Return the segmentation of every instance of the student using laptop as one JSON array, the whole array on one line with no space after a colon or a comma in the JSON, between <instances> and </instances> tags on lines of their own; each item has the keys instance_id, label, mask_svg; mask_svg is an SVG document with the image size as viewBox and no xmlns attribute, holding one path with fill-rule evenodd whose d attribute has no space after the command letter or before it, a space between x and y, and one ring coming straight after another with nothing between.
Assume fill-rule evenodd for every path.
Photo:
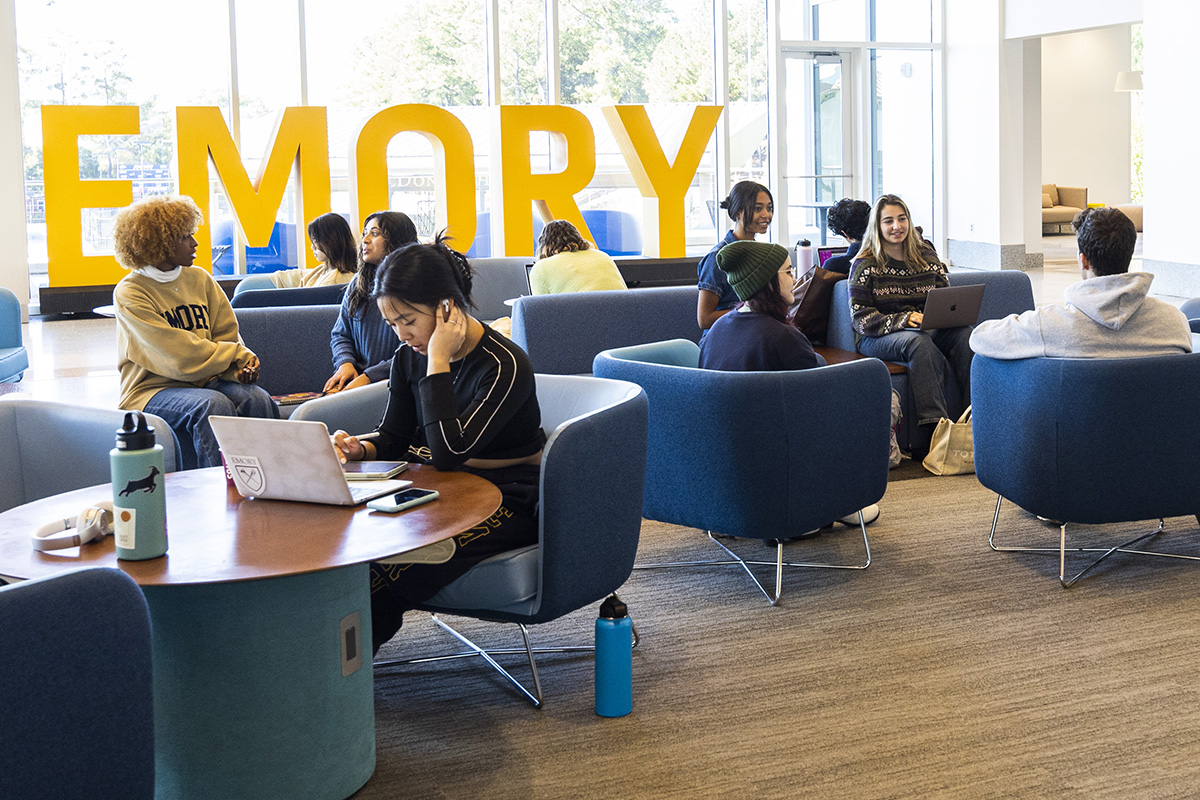
<instances>
[{"instance_id":1,"label":"student using laptop","mask_svg":"<svg viewBox=\"0 0 1200 800\"><path fill-rule=\"evenodd\" d=\"M947 270L913 227L907 206L897 195L882 195L873 205L859 255L849 275L849 298L858 351L869 356L907 364L918 425L916 439L910 443L913 458L925 457L936 422L943 417L958 418L964 409L948 409L943 387L944 376L951 375L958 381L961 399L969 403L972 352L969 345L971 326L921 330L926 295L934 288L948 286Z\"/></svg>"},{"instance_id":2,"label":"student using laptop","mask_svg":"<svg viewBox=\"0 0 1200 800\"><path fill-rule=\"evenodd\" d=\"M431 244L409 244L389 254L380 266L372 299L401 342L392 362L387 406L375 437L360 439L337 430L332 441L347 460L378 459L426 462L441 470L465 470L493 482L502 492L502 505L493 517L456 537L456 555L443 564L371 564L371 593L375 651L401 628L403 613L435 594L480 561L495 554L536 543L538 536L537 504L543 436L533 370L527 355L513 343L466 312L471 304L472 270L465 256L449 248L440 236Z\"/></svg>"},{"instance_id":3,"label":"student using laptop","mask_svg":"<svg viewBox=\"0 0 1200 800\"><path fill-rule=\"evenodd\" d=\"M869 219L871 207L866 201L844 198L834 205L829 211L827 217L827 226L830 231L846 240L848 247L844 254L832 256L821 265L825 269L845 274L850 272L854 259L858 255Z\"/></svg>"}]
</instances>

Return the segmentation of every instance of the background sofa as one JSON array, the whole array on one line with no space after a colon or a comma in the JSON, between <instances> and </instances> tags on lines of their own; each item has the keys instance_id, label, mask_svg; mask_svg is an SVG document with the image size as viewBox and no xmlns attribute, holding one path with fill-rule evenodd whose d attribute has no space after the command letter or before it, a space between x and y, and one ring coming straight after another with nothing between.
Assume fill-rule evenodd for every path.
<instances>
[{"instance_id":1,"label":"background sofa","mask_svg":"<svg viewBox=\"0 0 1200 800\"><path fill-rule=\"evenodd\" d=\"M1051 184L1042 184L1042 234L1072 233L1071 222L1075 215L1088 206L1087 189L1082 187L1068 187Z\"/></svg>"},{"instance_id":2,"label":"background sofa","mask_svg":"<svg viewBox=\"0 0 1200 800\"><path fill-rule=\"evenodd\" d=\"M272 395L320 391L334 371L330 345L330 334L339 312L339 305L310 305L302 306L235 307L240 334L245 345L259 357L261 364L258 384ZM279 291L303 291L297 289Z\"/></svg>"}]
</instances>

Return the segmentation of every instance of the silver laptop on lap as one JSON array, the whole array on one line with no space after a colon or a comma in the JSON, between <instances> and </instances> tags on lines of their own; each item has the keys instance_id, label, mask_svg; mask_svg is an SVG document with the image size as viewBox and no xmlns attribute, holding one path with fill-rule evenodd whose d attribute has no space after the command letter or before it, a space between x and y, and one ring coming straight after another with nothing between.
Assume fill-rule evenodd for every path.
<instances>
[{"instance_id":1,"label":"silver laptop on lap","mask_svg":"<svg viewBox=\"0 0 1200 800\"><path fill-rule=\"evenodd\" d=\"M351 485L346 479L340 462L332 447L326 426L322 422L284 420L244 417L210 416L210 422L238 492L246 497L285 500L347 506L358 505L411 485L411 481L399 480L368 481Z\"/></svg>"},{"instance_id":2,"label":"silver laptop on lap","mask_svg":"<svg viewBox=\"0 0 1200 800\"><path fill-rule=\"evenodd\" d=\"M983 283L957 286L933 288L928 294L924 308L921 330L961 327L977 323L985 287Z\"/></svg>"}]
</instances>

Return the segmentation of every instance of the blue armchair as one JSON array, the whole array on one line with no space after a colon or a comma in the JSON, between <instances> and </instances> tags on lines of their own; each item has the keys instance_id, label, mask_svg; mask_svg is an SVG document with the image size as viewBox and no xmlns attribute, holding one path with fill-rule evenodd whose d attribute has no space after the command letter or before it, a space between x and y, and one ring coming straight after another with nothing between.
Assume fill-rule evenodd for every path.
<instances>
[{"instance_id":1,"label":"blue armchair","mask_svg":"<svg viewBox=\"0 0 1200 800\"><path fill-rule=\"evenodd\" d=\"M435 621L472 649L449 657L481 656L538 707L543 700L534 654L581 648L532 648L526 626L551 621L600 600L620 587L631 573L639 541L647 435L646 396L636 385L581 376L537 375L537 391L544 429L549 433L541 465L541 497L538 544L483 560L420 607L434 613ZM440 613L519 624L524 640L524 651L532 671L534 690L530 692L486 651L472 643L440 619ZM376 662L378 668L396 662Z\"/></svg>"},{"instance_id":2,"label":"blue armchair","mask_svg":"<svg viewBox=\"0 0 1200 800\"><path fill-rule=\"evenodd\" d=\"M16 296L9 290L0 288L0 382L16 382L21 380L24 372L29 367L28 354L23 345L21 330L22 319L20 304Z\"/></svg>"},{"instance_id":3,"label":"blue armchair","mask_svg":"<svg viewBox=\"0 0 1200 800\"><path fill-rule=\"evenodd\" d=\"M119 570L100 568L80 570L0 588L0 708L4 709L0 733L0 780L5 797L80 800L87 798L153 798L155 771L150 619L146 602L135 582Z\"/></svg>"},{"instance_id":4,"label":"blue armchair","mask_svg":"<svg viewBox=\"0 0 1200 800\"><path fill-rule=\"evenodd\" d=\"M238 284L231 302L232 308L323 305L340 305L348 284L340 284L310 287L284 288L275 288L266 275L252 275L244 279ZM257 286L251 283L266 278L267 286Z\"/></svg>"},{"instance_id":5,"label":"blue armchair","mask_svg":"<svg viewBox=\"0 0 1200 800\"><path fill-rule=\"evenodd\" d=\"M643 517L730 536L783 540L823 526L881 500L887 486L891 393L887 370L882 361L869 359L800 371L764 372L723 372L697 369L699 347L691 341L675 340L604 351L595 358L594 375L641 384L649 400L649 444ZM713 538L732 559L697 563L737 565L744 569L773 606L781 595L783 566L864 569L871 563L866 529L860 514L859 521L866 553L864 563L851 565L784 562L782 541L777 546L774 562L744 560ZM772 597L747 565L775 566L775 589ZM714 463L720 463L720 491L714 491ZM820 409L829 412L805 414L804 409Z\"/></svg>"},{"instance_id":6,"label":"blue armchair","mask_svg":"<svg viewBox=\"0 0 1200 800\"><path fill-rule=\"evenodd\" d=\"M111 477L109 451L113 448L116 430L121 427L126 412L10 396L0 399L0 445L7 456L0 460L0 510L6 510L22 504L63 492L109 482ZM154 428L157 443L163 446L165 471L175 471L182 468L177 439L168 424L156 415L146 414L148 423Z\"/></svg>"},{"instance_id":7,"label":"blue armchair","mask_svg":"<svg viewBox=\"0 0 1200 800\"><path fill-rule=\"evenodd\" d=\"M1119 552L1199 560L1192 556L1147 551L1134 546L1163 530L1163 518L1200 513L1200 422L1195 415L1194 398L1200 395L1200 353L1125 359L1073 359L1041 358L1005 361L976 356L972 371L973 420L976 473L980 483L998 494L988 541L993 550L1058 554L1060 583L1067 588L1109 556ZM1028 512L1060 523L1058 546L1000 546L995 543L1001 505L1005 498ZM1068 526L1139 521L1158 518L1158 527L1121 544L1067 546ZM1066 553L1101 553L1073 577L1067 578Z\"/></svg>"}]
</instances>

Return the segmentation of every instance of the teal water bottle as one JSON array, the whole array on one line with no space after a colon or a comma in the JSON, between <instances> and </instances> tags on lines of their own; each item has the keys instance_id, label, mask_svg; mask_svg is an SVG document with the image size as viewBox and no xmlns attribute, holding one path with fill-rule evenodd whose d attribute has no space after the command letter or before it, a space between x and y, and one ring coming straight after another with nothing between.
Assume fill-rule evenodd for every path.
<instances>
[{"instance_id":1,"label":"teal water bottle","mask_svg":"<svg viewBox=\"0 0 1200 800\"><path fill-rule=\"evenodd\" d=\"M156 443L154 433L141 412L133 411L125 414L123 427L116 432L116 446L110 453L114 514L114 531L118 558L125 560L146 560L164 555L167 551L164 456L162 446Z\"/></svg>"},{"instance_id":2,"label":"teal water bottle","mask_svg":"<svg viewBox=\"0 0 1200 800\"><path fill-rule=\"evenodd\" d=\"M595 709L598 716L617 717L629 714L632 709L632 662L633 628L626 604L613 593L602 604L595 628Z\"/></svg>"}]
</instances>

